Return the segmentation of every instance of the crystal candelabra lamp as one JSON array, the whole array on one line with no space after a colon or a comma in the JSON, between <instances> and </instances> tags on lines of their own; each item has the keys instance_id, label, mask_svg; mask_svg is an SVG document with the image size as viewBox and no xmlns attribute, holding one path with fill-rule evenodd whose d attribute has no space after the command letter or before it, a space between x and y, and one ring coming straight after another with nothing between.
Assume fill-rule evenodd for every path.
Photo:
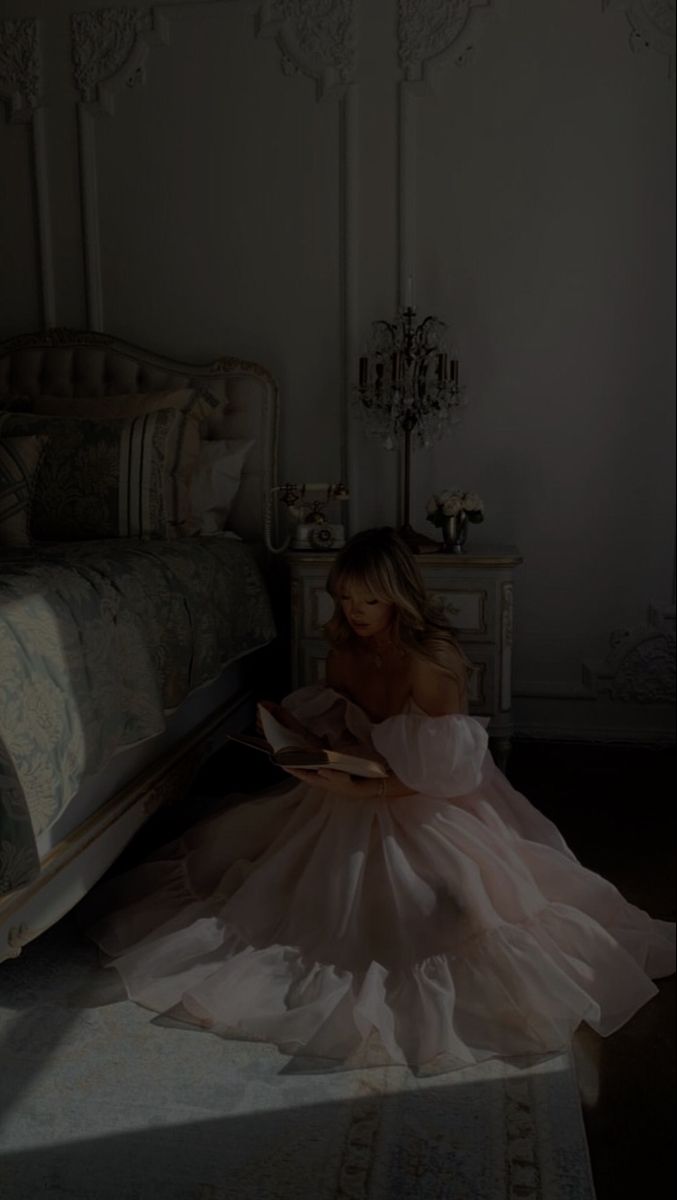
<instances>
[{"instance_id":1,"label":"crystal candelabra lamp","mask_svg":"<svg viewBox=\"0 0 677 1200\"><path fill-rule=\"evenodd\" d=\"M359 358L359 380L356 392L356 403L368 434L376 437L388 451L401 445L403 457L400 524L398 531L410 548L417 553L438 547L438 543L415 530L410 521L411 457L412 444L425 448L449 433L460 417L459 410L466 404L465 391L459 384L458 360L452 358L442 349L441 341L447 326L433 315L416 324L416 309L409 303L394 322L380 320L373 322L368 354Z\"/></svg>"}]
</instances>

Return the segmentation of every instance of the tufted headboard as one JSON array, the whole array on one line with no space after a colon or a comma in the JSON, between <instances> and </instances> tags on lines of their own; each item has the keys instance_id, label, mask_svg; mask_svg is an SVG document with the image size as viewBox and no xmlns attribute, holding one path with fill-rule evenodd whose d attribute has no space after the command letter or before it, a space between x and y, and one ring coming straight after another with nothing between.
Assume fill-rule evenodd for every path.
<instances>
[{"instance_id":1,"label":"tufted headboard","mask_svg":"<svg viewBox=\"0 0 677 1200\"><path fill-rule=\"evenodd\" d=\"M0 409L7 398L21 396L98 397L200 386L207 387L218 397L228 400L229 437L255 439L255 444L246 461L242 482L230 514L229 525L245 540L262 540L267 498L277 479L278 388L271 374L259 365L224 356L209 364L197 365L165 357L102 333L59 328L13 338L0 343Z\"/></svg>"}]
</instances>

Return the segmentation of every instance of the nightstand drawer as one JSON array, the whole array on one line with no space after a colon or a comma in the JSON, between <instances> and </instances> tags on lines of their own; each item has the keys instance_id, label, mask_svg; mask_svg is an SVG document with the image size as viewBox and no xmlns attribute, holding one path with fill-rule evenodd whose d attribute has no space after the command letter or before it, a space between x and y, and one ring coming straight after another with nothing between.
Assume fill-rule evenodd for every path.
<instances>
[{"instance_id":1,"label":"nightstand drawer","mask_svg":"<svg viewBox=\"0 0 677 1200\"><path fill-rule=\"evenodd\" d=\"M441 586L437 585L428 592L434 604L444 611L453 629L461 635L482 639L492 637L494 617L494 588L469 585Z\"/></svg>"},{"instance_id":2,"label":"nightstand drawer","mask_svg":"<svg viewBox=\"0 0 677 1200\"><path fill-rule=\"evenodd\" d=\"M472 714L490 714L493 708L495 660L495 655L492 646L468 645L460 638L463 650L470 663L472 668L468 681L468 691L469 709Z\"/></svg>"},{"instance_id":3,"label":"nightstand drawer","mask_svg":"<svg viewBox=\"0 0 677 1200\"><path fill-rule=\"evenodd\" d=\"M439 584L429 592L433 604L442 609L450 624L463 636L483 639L491 636L495 606L495 588L492 581L486 586L457 583ZM321 574L306 575L301 582L302 595L300 609L302 615L300 637L317 637L335 609L330 594L325 590L326 574L324 570Z\"/></svg>"},{"instance_id":4,"label":"nightstand drawer","mask_svg":"<svg viewBox=\"0 0 677 1200\"><path fill-rule=\"evenodd\" d=\"M461 635L481 639L490 638L493 625L495 607L493 589L487 586L436 585L429 593L434 603L444 611L453 628ZM302 620L300 633L302 637L317 637L333 612L333 603L325 588L326 578L324 574L315 576L307 576L302 581L302 601L301 606Z\"/></svg>"}]
</instances>

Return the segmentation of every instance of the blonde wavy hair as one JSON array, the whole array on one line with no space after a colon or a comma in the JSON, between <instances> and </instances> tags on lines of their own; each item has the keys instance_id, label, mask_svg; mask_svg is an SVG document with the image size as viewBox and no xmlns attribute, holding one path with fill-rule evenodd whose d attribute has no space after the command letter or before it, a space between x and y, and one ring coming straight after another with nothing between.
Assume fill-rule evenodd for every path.
<instances>
[{"instance_id":1,"label":"blonde wavy hair","mask_svg":"<svg viewBox=\"0 0 677 1200\"><path fill-rule=\"evenodd\" d=\"M416 658L432 663L458 680L458 674L449 667L449 650L455 651L454 660L460 657L464 673L461 683L466 686L470 663L461 649L453 630L442 611L431 603L413 554L393 528L387 526L362 531L353 536L337 556L329 572L326 587L334 602L334 613L324 627L325 634L331 646L338 647L350 642L356 645L356 638L343 613L340 597L352 585L362 588L380 601L394 606L394 617L391 629L391 639L395 647L407 651Z\"/></svg>"}]
</instances>

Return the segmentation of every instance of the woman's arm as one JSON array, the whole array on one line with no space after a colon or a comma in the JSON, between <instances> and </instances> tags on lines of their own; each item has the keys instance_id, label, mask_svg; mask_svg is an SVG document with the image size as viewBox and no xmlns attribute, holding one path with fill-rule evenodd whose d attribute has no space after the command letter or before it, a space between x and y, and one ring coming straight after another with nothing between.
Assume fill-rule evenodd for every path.
<instances>
[{"instance_id":1,"label":"woman's arm","mask_svg":"<svg viewBox=\"0 0 677 1200\"><path fill-rule=\"evenodd\" d=\"M419 660L413 665L412 698L421 711L432 717L460 714L464 711L464 690L455 677L431 662ZM417 791L391 773L386 782L386 798L394 798L416 794ZM452 670L456 667L455 652L450 649L449 666ZM462 669L460 656L457 657L458 668Z\"/></svg>"}]
</instances>

